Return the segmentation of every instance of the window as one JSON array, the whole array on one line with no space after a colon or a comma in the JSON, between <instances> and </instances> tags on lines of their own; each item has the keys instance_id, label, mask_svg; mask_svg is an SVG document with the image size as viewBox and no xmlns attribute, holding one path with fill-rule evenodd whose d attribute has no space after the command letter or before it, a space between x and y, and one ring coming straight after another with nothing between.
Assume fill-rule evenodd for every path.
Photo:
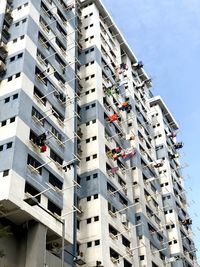
<instances>
[{"instance_id":1,"label":"window","mask_svg":"<svg viewBox=\"0 0 200 267\"><path fill-rule=\"evenodd\" d=\"M80 230L80 222L81 221L77 220L77 229Z\"/></svg>"},{"instance_id":2,"label":"window","mask_svg":"<svg viewBox=\"0 0 200 267\"><path fill-rule=\"evenodd\" d=\"M86 157L86 161L90 161L90 157Z\"/></svg>"},{"instance_id":3,"label":"window","mask_svg":"<svg viewBox=\"0 0 200 267\"><path fill-rule=\"evenodd\" d=\"M17 73L15 76L15 78L16 78L20 77L21 73Z\"/></svg>"},{"instance_id":4,"label":"window","mask_svg":"<svg viewBox=\"0 0 200 267\"><path fill-rule=\"evenodd\" d=\"M25 193L28 193L33 196L38 195L36 194L41 193L31 185L30 184L26 182L25 187ZM38 201L39 202L40 202L41 196L42 195L39 195L35 197Z\"/></svg>"},{"instance_id":5,"label":"window","mask_svg":"<svg viewBox=\"0 0 200 267\"><path fill-rule=\"evenodd\" d=\"M100 244L100 240L95 240L95 246L101 245Z\"/></svg>"},{"instance_id":6,"label":"window","mask_svg":"<svg viewBox=\"0 0 200 267\"><path fill-rule=\"evenodd\" d=\"M51 130L52 132L54 136L56 136L61 142L62 140L62 136L52 125Z\"/></svg>"},{"instance_id":7,"label":"window","mask_svg":"<svg viewBox=\"0 0 200 267\"><path fill-rule=\"evenodd\" d=\"M37 171L38 169L40 176L42 173L42 168L43 167L39 168L41 166L40 162L39 162L34 158L30 155L28 155L27 164L32 166L33 168L37 168Z\"/></svg>"},{"instance_id":8,"label":"window","mask_svg":"<svg viewBox=\"0 0 200 267\"><path fill-rule=\"evenodd\" d=\"M94 197L94 199L98 199L98 194L95 194Z\"/></svg>"},{"instance_id":9,"label":"window","mask_svg":"<svg viewBox=\"0 0 200 267\"><path fill-rule=\"evenodd\" d=\"M12 79L12 76L8 77L8 81L9 83Z\"/></svg>"},{"instance_id":10,"label":"window","mask_svg":"<svg viewBox=\"0 0 200 267\"><path fill-rule=\"evenodd\" d=\"M94 156L93 154L93 159L96 159L97 158L97 154L95 154Z\"/></svg>"},{"instance_id":11,"label":"window","mask_svg":"<svg viewBox=\"0 0 200 267\"><path fill-rule=\"evenodd\" d=\"M10 123L16 122L15 121L15 117L11 117L13 118L10 118Z\"/></svg>"},{"instance_id":12,"label":"window","mask_svg":"<svg viewBox=\"0 0 200 267\"><path fill-rule=\"evenodd\" d=\"M44 123L43 117L39 111L33 107L32 110L32 116L36 118L42 123Z\"/></svg>"},{"instance_id":13,"label":"window","mask_svg":"<svg viewBox=\"0 0 200 267\"><path fill-rule=\"evenodd\" d=\"M3 177L10 175L9 174L9 170L4 170L3 173Z\"/></svg>"},{"instance_id":14,"label":"window","mask_svg":"<svg viewBox=\"0 0 200 267\"><path fill-rule=\"evenodd\" d=\"M53 107L52 108L52 115L59 120L63 122L64 121L64 117Z\"/></svg>"},{"instance_id":15,"label":"window","mask_svg":"<svg viewBox=\"0 0 200 267\"><path fill-rule=\"evenodd\" d=\"M125 247L129 247L130 249L130 241L122 235L122 243Z\"/></svg>"},{"instance_id":16,"label":"window","mask_svg":"<svg viewBox=\"0 0 200 267\"><path fill-rule=\"evenodd\" d=\"M96 123L96 119L91 121L93 122L91 123L95 124Z\"/></svg>"},{"instance_id":17,"label":"window","mask_svg":"<svg viewBox=\"0 0 200 267\"><path fill-rule=\"evenodd\" d=\"M8 149L12 147L12 142L8 142L10 143L7 143L7 149Z\"/></svg>"},{"instance_id":18,"label":"window","mask_svg":"<svg viewBox=\"0 0 200 267\"><path fill-rule=\"evenodd\" d=\"M0 151L3 151L3 145L0 146Z\"/></svg>"},{"instance_id":19,"label":"window","mask_svg":"<svg viewBox=\"0 0 200 267\"><path fill-rule=\"evenodd\" d=\"M52 159L56 162L58 162L61 166L63 164L63 160L59 155L58 157L58 153L57 155L51 148L50 153L51 160Z\"/></svg>"},{"instance_id":20,"label":"window","mask_svg":"<svg viewBox=\"0 0 200 267\"><path fill-rule=\"evenodd\" d=\"M91 196L88 196L87 199L87 201L91 201Z\"/></svg>"},{"instance_id":21,"label":"window","mask_svg":"<svg viewBox=\"0 0 200 267\"><path fill-rule=\"evenodd\" d=\"M86 179L86 181L90 180L90 176L87 176Z\"/></svg>"},{"instance_id":22,"label":"window","mask_svg":"<svg viewBox=\"0 0 200 267\"><path fill-rule=\"evenodd\" d=\"M10 60L10 62L13 62L15 59L15 57L11 57Z\"/></svg>"},{"instance_id":23,"label":"window","mask_svg":"<svg viewBox=\"0 0 200 267\"><path fill-rule=\"evenodd\" d=\"M61 216L61 209L59 207L49 200L48 201L47 209L53 213L55 213L60 216Z\"/></svg>"},{"instance_id":24,"label":"window","mask_svg":"<svg viewBox=\"0 0 200 267\"><path fill-rule=\"evenodd\" d=\"M20 58L23 56L23 53L19 53L21 54L18 54L17 58L19 59Z\"/></svg>"},{"instance_id":25,"label":"window","mask_svg":"<svg viewBox=\"0 0 200 267\"><path fill-rule=\"evenodd\" d=\"M94 222L99 221L99 216L95 216L94 218Z\"/></svg>"},{"instance_id":26,"label":"window","mask_svg":"<svg viewBox=\"0 0 200 267\"><path fill-rule=\"evenodd\" d=\"M140 256L140 261L144 260L145 258L145 256L143 255Z\"/></svg>"},{"instance_id":27,"label":"window","mask_svg":"<svg viewBox=\"0 0 200 267\"><path fill-rule=\"evenodd\" d=\"M23 19L22 22L23 23L25 23L27 19Z\"/></svg>"},{"instance_id":28,"label":"window","mask_svg":"<svg viewBox=\"0 0 200 267\"><path fill-rule=\"evenodd\" d=\"M8 98L5 98L4 103L8 103L10 101L10 97L6 97Z\"/></svg>"},{"instance_id":29,"label":"window","mask_svg":"<svg viewBox=\"0 0 200 267\"><path fill-rule=\"evenodd\" d=\"M132 264L130 263L125 259L124 260L124 267L132 267Z\"/></svg>"},{"instance_id":30,"label":"window","mask_svg":"<svg viewBox=\"0 0 200 267\"><path fill-rule=\"evenodd\" d=\"M96 103L93 103L91 106L92 108L96 106Z\"/></svg>"},{"instance_id":31,"label":"window","mask_svg":"<svg viewBox=\"0 0 200 267\"><path fill-rule=\"evenodd\" d=\"M2 121L1 124L2 127L6 125L7 123L6 119L5 121Z\"/></svg>"},{"instance_id":32,"label":"window","mask_svg":"<svg viewBox=\"0 0 200 267\"><path fill-rule=\"evenodd\" d=\"M13 100L17 99L18 98L18 94L14 94L13 96Z\"/></svg>"},{"instance_id":33,"label":"window","mask_svg":"<svg viewBox=\"0 0 200 267\"><path fill-rule=\"evenodd\" d=\"M88 218L87 220L87 224L90 224L91 222L91 218Z\"/></svg>"},{"instance_id":34,"label":"window","mask_svg":"<svg viewBox=\"0 0 200 267\"><path fill-rule=\"evenodd\" d=\"M62 190L63 184L58 178L51 173L49 173L49 183L55 187L60 188L58 189Z\"/></svg>"},{"instance_id":35,"label":"window","mask_svg":"<svg viewBox=\"0 0 200 267\"><path fill-rule=\"evenodd\" d=\"M98 174L96 173L94 174L93 175L93 179L97 178L98 176Z\"/></svg>"},{"instance_id":36,"label":"window","mask_svg":"<svg viewBox=\"0 0 200 267\"><path fill-rule=\"evenodd\" d=\"M92 247L92 242L90 241L91 242L87 242L87 248Z\"/></svg>"}]
</instances>

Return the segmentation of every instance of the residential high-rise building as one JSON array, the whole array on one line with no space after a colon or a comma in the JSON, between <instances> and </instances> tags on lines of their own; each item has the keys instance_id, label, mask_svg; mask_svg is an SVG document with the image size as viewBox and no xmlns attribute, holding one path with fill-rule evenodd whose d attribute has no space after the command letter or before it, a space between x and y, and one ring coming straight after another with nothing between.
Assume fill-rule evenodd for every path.
<instances>
[{"instance_id":1,"label":"residential high-rise building","mask_svg":"<svg viewBox=\"0 0 200 267\"><path fill-rule=\"evenodd\" d=\"M0 11L0 266L19 267L63 267L80 266L161 267L197 267L194 244L192 239L191 220L188 214L178 149L182 149L183 143L176 140L178 125L161 98L153 96L151 92L152 81L145 72L142 61L138 61L100 0L67 1L61 0L1 0Z\"/></svg>"}]
</instances>

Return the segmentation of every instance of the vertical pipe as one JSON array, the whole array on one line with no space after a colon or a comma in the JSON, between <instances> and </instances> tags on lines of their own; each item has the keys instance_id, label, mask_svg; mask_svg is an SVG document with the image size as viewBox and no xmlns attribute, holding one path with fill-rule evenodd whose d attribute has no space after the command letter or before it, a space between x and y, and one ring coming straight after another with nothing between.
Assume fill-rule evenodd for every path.
<instances>
[{"instance_id":1,"label":"vertical pipe","mask_svg":"<svg viewBox=\"0 0 200 267\"><path fill-rule=\"evenodd\" d=\"M65 219L63 219L62 226L62 254L61 267L64 267L64 259L65 245Z\"/></svg>"},{"instance_id":2,"label":"vertical pipe","mask_svg":"<svg viewBox=\"0 0 200 267\"><path fill-rule=\"evenodd\" d=\"M76 258L77 254L77 219L76 212L74 212L73 223L73 254ZM77 188L75 185L74 190L74 206L77 207ZM74 132L77 133L77 128L78 121L77 116L75 116L74 121ZM76 156L77 152L77 138L75 138L74 141L74 153ZM75 163L74 168L74 179L77 183L77 167ZM78 111L77 106L77 98L75 98L74 105L74 110L77 114ZM77 81L75 78L75 84L74 93L77 93ZM78 58L78 48L75 48L75 58ZM76 15L75 17L75 28L79 27L78 26L78 23ZM78 38L78 34L76 30L75 33L75 42ZM76 0L75 2L75 15L77 11L77 9ZM77 66L75 62L75 75L77 72ZM73 266L76 266L75 262L73 262Z\"/></svg>"}]
</instances>

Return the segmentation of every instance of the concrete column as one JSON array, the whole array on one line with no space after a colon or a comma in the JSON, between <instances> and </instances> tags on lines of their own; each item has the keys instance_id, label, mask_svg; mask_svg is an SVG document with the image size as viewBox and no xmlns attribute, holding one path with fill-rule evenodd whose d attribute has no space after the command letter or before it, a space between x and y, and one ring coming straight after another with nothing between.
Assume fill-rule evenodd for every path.
<instances>
[{"instance_id":1,"label":"concrete column","mask_svg":"<svg viewBox=\"0 0 200 267\"><path fill-rule=\"evenodd\" d=\"M25 267L44 267L44 260L46 248L46 237L47 229L43 224L34 222L29 224L28 232L27 237L27 241L26 260Z\"/></svg>"}]
</instances>

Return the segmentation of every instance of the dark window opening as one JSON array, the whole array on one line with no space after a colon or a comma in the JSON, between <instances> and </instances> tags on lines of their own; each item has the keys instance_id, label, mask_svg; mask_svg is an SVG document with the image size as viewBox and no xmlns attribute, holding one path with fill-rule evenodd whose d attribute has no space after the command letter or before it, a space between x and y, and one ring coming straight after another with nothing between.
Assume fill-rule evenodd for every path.
<instances>
[{"instance_id":1,"label":"dark window opening","mask_svg":"<svg viewBox=\"0 0 200 267\"><path fill-rule=\"evenodd\" d=\"M56 187L61 190L62 190L63 184L58 178L51 173L49 173L49 183L55 187Z\"/></svg>"},{"instance_id":2,"label":"dark window opening","mask_svg":"<svg viewBox=\"0 0 200 267\"><path fill-rule=\"evenodd\" d=\"M48 201L48 207L47 207L49 211L53 212L51 213L55 213L60 216L61 216L61 209L59 207L49 200Z\"/></svg>"}]
</instances>

